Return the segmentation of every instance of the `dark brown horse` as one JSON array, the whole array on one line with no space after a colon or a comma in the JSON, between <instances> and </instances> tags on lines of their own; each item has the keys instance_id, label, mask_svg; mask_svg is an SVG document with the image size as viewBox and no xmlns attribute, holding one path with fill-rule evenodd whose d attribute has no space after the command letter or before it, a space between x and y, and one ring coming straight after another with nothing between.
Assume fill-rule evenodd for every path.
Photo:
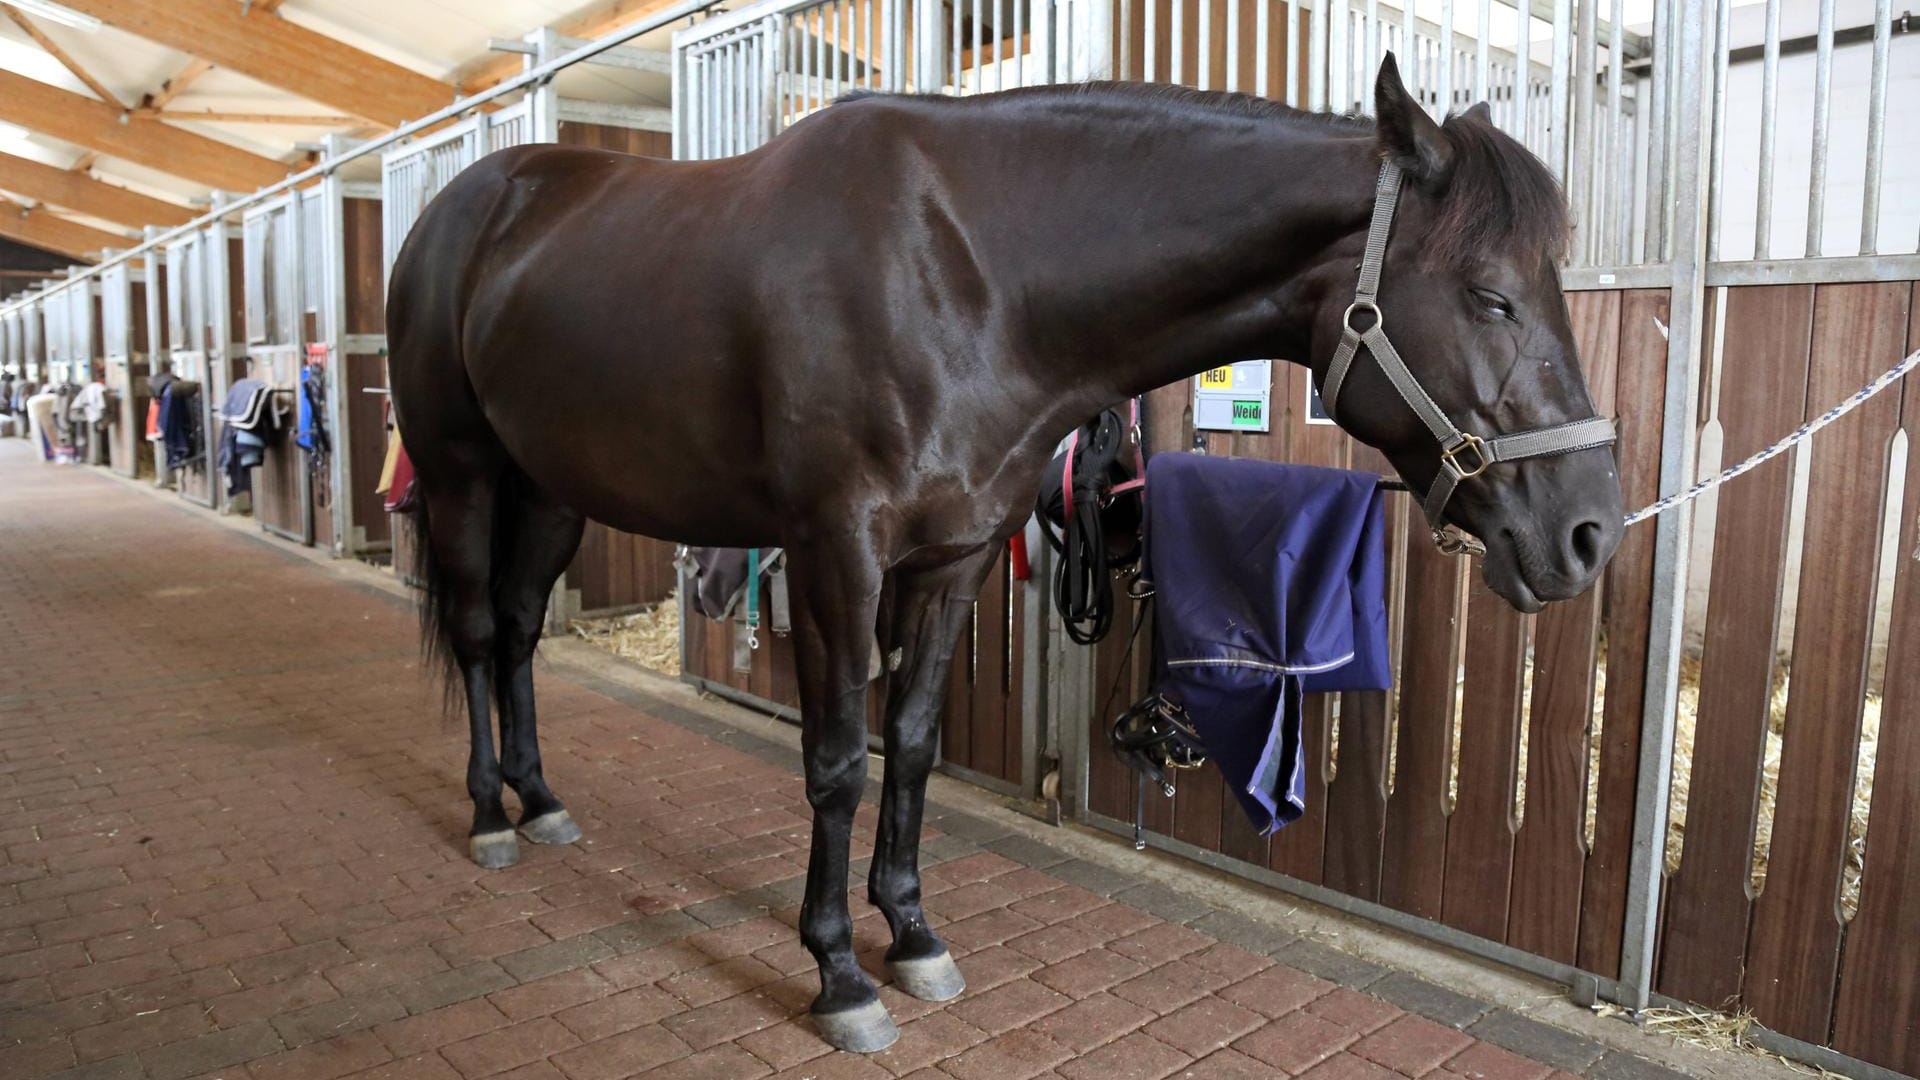
<instances>
[{"instance_id":1,"label":"dark brown horse","mask_svg":"<svg viewBox=\"0 0 1920 1080\"><path fill-rule=\"evenodd\" d=\"M886 960L902 990L934 1000L960 993L962 978L922 911L916 847L949 655L993 554L1029 513L1040 470L1061 435L1106 404L1240 358L1291 357L1324 374L1353 291L1382 158L1403 165L1407 179L1379 302L1418 380L1459 427L1492 435L1592 416L1556 271L1567 232L1565 205L1548 171L1476 109L1437 125L1408 96L1389 57L1376 86L1377 121L1310 115L1252 98L1127 85L1051 86L963 99L870 96L831 107L741 158L680 164L555 145L507 149L466 170L424 212L394 266L388 313L394 400L417 471L431 643L445 650L471 716L472 856L491 867L518 857L501 782L520 796L520 831L534 842L569 842L580 834L540 774L531 665L550 588L574 553L585 519L694 545L783 546L790 553L807 796L815 814L800 935L821 966L815 1020L834 1046L874 1051L896 1031L852 951L846 898L849 834L866 771L865 691L872 634L899 660L888 680L884 793L868 891L895 934ZM1525 611L1587 589L1619 540L1622 503L1610 453L1586 451L1496 466L1461 486L1446 516L1485 540L1490 587ZM1339 402L1344 425L1423 489L1440 467L1437 441L1363 354ZM503 751L495 760L488 694L498 697Z\"/></svg>"}]
</instances>

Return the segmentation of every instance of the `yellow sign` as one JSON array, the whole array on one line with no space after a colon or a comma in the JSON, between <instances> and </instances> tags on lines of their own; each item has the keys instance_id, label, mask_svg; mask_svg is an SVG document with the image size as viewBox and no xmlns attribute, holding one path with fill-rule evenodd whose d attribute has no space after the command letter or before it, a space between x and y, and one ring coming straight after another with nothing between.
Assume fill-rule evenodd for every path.
<instances>
[{"instance_id":1,"label":"yellow sign","mask_svg":"<svg viewBox=\"0 0 1920 1080\"><path fill-rule=\"evenodd\" d=\"M1206 370L1199 375L1199 387L1204 390L1230 390L1233 385L1233 367L1229 365Z\"/></svg>"}]
</instances>

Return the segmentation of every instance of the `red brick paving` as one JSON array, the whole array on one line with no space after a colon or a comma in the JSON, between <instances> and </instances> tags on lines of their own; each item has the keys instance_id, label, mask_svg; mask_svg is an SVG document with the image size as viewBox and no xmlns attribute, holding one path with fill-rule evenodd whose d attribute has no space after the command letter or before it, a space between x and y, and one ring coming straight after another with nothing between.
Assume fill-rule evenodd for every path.
<instances>
[{"instance_id":1,"label":"red brick paving","mask_svg":"<svg viewBox=\"0 0 1920 1080\"><path fill-rule=\"evenodd\" d=\"M1322 1080L1404 1077L1540 1078L1549 1068L983 850L928 869L926 905L959 954L973 989L938 1007L883 991L904 1031L896 1047L866 1059L827 1051L803 1017L816 981L795 936L791 880L804 869L808 815L796 771L726 747L544 671L540 677L547 773L588 834L575 848L524 847L519 866L485 873L465 860L464 728L440 718L437 688L419 671L412 615L388 595L89 471L34 465L13 441L0 444L0 990L0 1076L219 1076L257 1080L697 1077L1153 1078L1300 1075ZM761 906L699 922L687 910L764 884ZM859 947L884 948L885 927L853 889ZM872 807L861 815L856 857L871 849Z\"/></svg>"}]
</instances>

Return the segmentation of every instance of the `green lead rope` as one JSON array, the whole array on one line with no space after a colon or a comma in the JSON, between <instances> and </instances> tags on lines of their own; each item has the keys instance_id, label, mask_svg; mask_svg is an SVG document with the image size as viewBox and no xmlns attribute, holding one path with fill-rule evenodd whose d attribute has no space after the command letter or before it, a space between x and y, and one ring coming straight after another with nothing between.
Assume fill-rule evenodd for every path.
<instances>
[{"instance_id":1,"label":"green lead rope","mask_svg":"<svg viewBox=\"0 0 1920 1080\"><path fill-rule=\"evenodd\" d=\"M758 649L757 630L759 623L759 604L761 557L761 548L748 548L748 568L745 621L748 631L749 648Z\"/></svg>"}]
</instances>

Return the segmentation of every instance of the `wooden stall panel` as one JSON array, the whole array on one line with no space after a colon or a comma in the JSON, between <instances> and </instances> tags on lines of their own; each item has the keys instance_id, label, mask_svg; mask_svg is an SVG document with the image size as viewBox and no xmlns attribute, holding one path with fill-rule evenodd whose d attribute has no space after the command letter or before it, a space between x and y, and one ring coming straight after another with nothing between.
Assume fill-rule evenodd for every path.
<instances>
[{"instance_id":1,"label":"wooden stall panel","mask_svg":"<svg viewBox=\"0 0 1920 1080\"><path fill-rule=\"evenodd\" d=\"M1920 655L1920 562L1909 556L1920 549L1920 514L1913 510L1920 491L1920 385L1909 379L1903 388L1900 421L1908 439L1903 508L1899 530L1888 656L1859 909L1847 929L1834 1012L1832 1045L1838 1050L1906 1073L1920 1075L1920 915L1920 845L1913 838L1920 835L1920 664L1901 659ZM1905 352L1920 349L1920 289L1913 294Z\"/></svg>"},{"instance_id":2,"label":"wooden stall panel","mask_svg":"<svg viewBox=\"0 0 1920 1080\"><path fill-rule=\"evenodd\" d=\"M1533 634L1533 680L1529 711L1524 813L1515 837L1505 941L1518 947L1570 964L1575 960L1585 847L1584 815L1594 690L1600 597L1607 586L1604 580L1592 590L1570 601L1551 605L1535 618ZM1616 414L1621 296L1619 292L1576 293L1568 298L1577 347L1598 414Z\"/></svg>"},{"instance_id":3,"label":"wooden stall panel","mask_svg":"<svg viewBox=\"0 0 1920 1080\"><path fill-rule=\"evenodd\" d=\"M1669 886L1657 989L1676 997L1717 1007L1739 995L1750 916L1749 875L1776 642L1776 620L1784 575L1791 473L1785 456L1764 464L1719 496L1712 565L1719 571L1708 599L1698 714L1682 858ZM1805 409L1809 339L1813 313L1813 286L1740 287L1728 291L1724 341L1725 369L1718 408L1727 461L1740 461L1799 424Z\"/></svg>"},{"instance_id":4,"label":"wooden stall panel","mask_svg":"<svg viewBox=\"0 0 1920 1080\"><path fill-rule=\"evenodd\" d=\"M1828 1037L1843 929L1837 903L1846 853L1872 631L1889 442L1898 426L1899 407L1892 395L1883 395L1813 437L1804 546L1774 824L1764 887L1754 906L1743 998L1761 1022L1779 1032L1818 1044ZM1813 410L1841 400L1904 356L1911 288L1907 283L1821 285L1815 293L1808 400Z\"/></svg>"},{"instance_id":5,"label":"wooden stall panel","mask_svg":"<svg viewBox=\"0 0 1920 1080\"><path fill-rule=\"evenodd\" d=\"M1514 840L1514 800L1519 754L1525 657L1533 620L1519 613L1487 588L1476 564L1469 571L1457 793L1447 827L1442 918L1449 925L1495 941L1505 937Z\"/></svg>"},{"instance_id":6,"label":"wooden stall panel","mask_svg":"<svg viewBox=\"0 0 1920 1080\"><path fill-rule=\"evenodd\" d=\"M1577 964L1584 969L1611 977L1619 972L1638 768L1639 741L1652 604L1652 571L1655 529L1642 525L1628 530L1606 573L1602 603L1607 671L1600 740L1594 835L1579 896ZM1640 290L1620 294L1616 328L1618 357L1615 402L1620 419L1616 451L1625 505L1630 511L1658 498L1661 443L1670 294L1664 290ZM1515 933L1514 944L1530 943L1548 956L1558 947L1557 918L1529 915L1524 935ZM1589 315L1605 324L1605 311ZM1523 827L1523 848L1530 842Z\"/></svg>"},{"instance_id":7,"label":"wooden stall panel","mask_svg":"<svg viewBox=\"0 0 1920 1080\"><path fill-rule=\"evenodd\" d=\"M1439 918L1442 913L1455 682L1460 654L1459 635L1461 584L1467 561L1439 553L1421 529L1409 528L1403 538L1406 566L1406 619L1398 677L1399 709L1395 774L1385 825L1381 902L1420 917Z\"/></svg>"}]
</instances>

